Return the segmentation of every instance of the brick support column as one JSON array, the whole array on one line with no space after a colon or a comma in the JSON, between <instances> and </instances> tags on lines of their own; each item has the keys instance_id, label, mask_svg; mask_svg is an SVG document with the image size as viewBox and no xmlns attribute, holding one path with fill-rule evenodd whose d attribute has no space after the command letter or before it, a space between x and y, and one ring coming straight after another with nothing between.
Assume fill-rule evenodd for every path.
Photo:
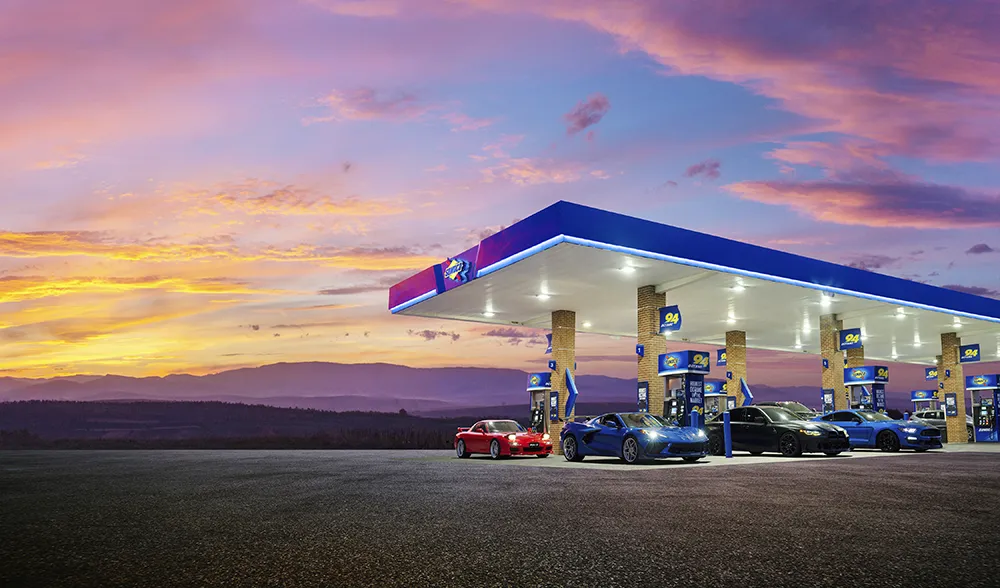
<instances>
[{"instance_id":1,"label":"brick support column","mask_svg":"<svg viewBox=\"0 0 1000 588\"><path fill-rule=\"evenodd\" d=\"M567 368L575 376L575 312L563 310L552 311L551 319L552 333L552 356L556 363L556 369L552 376L552 390L558 392L558 415L560 420L555 422L549 422L549 432L554 443L554 453L562 454L561 445L559 441L564 424L565 407L568 397L568 389L565 376ZM573 414L568 419L572 420Z\"/></svg>"},{"instance_id":2,"label":"brick support column","mask_svg":"<svg viewBox=\"0 0 1000 588\"><path fill-rule=\"evenodd\" d=\"M732 378L728 380L728 395L736 397L737 406L742 406L745 398L740 385L740 379L743 378L749 386L750 382L747 376L746 335L745 331L727 331L726 336L726 356L727 362L726 371L732 373Z\"/></svg>"},{"instance_id":3,"label":"brick support column","mask_svg":"<svg viewBox=\"0 0 1000 588\"><path fill-rule=\"evenodd\" d=\"M947 436L949 443L967 443L967 431L964 380L963 369L959 359L959 348L962 342L956 333L942 333L941 338L941 344L942 352L938 375L938 381L944 383L944 389L939 391L943 408L945 400L945 394L950 393L956 394L957 417L946 417ZM945 372L950 370L950 376L946 376Z\"/></svg>"},{"instance_id":4,"label":"brick support column","mask_svg":"<svg viewBox=\"0 0 1000 588\"><path fill-rule=\"evenodd\" d=\"M842 321L837 319L835 315L821 315L820 320L820 342L822 358L826 361L828 367L822 368L822 388L834 390L834 410L844 410L850 408L850 400L845 386L843 373L844 363L844 357L843 352L839 351L839 332L842 327Z\"/></svg>"},{"instance_id":5,"label":"brick support column","mask_svg":"<svg viewBox=\"0 0 1000 588\"><path fill-rule=\"evenodd\" d=\"M649 387L647 399L650 414L662 415L665 390L665 378L658 377L658 356L666 352L666 340L659 332L659 308L666 306L666 294L655 292L655 286L648 285L640 287L637 291L637 343L644 345L644 356L638 360L637 377L639 381L645 381L649 383Z\"/></svg>"}]
</instances>

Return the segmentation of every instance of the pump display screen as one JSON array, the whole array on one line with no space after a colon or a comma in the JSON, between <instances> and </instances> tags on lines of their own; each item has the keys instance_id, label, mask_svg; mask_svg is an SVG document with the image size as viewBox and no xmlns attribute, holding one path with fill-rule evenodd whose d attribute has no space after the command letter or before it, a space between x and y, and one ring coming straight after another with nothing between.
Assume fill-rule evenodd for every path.
<instances>
[{"instance_id":1,"label":"pump display screen","mask_svg":"<svg viewBox=\"0 0 1000 588\"><path fill-rule=\"evenodd\" d=\"M975 424L976 428L991 428L993 424L993 407L988 405L981 405L976 407Z\"/></svg>"}]
</instances>

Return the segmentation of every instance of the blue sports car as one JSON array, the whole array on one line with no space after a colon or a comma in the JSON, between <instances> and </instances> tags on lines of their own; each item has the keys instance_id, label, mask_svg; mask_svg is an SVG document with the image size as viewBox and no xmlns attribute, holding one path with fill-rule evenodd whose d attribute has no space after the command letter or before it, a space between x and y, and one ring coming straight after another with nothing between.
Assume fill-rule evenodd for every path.
<instances>
[{"instance_id":1,"label":"blue sports car","mask_svg":"<svg viewBox=\"0 0 1000 588\"><path fill-rule=\"evenodd\" d=\"M580 461L586 456L602 456L617 457L630 464L647 459L671 457L680 457L687 461L697 461L707 455L707 436L701 429L689 427L679 427L669 423L661 417L648 413L636 412L632 413L609 413L581 422L572 422L565 425L561 434L561 441L564 457L569 461Z\"/></svg>"},{"instance_id":2,"label":"blue sports car","mask_svg":"<svg viewBox=\"0 0 1000 588\"><path fill-rule=\"evenodd\" d=\"M843 428L848 431L851 448L876 448L886 452L895 452L902 448L915 450L919 452L942 447L940 429L915 421L896 420L882 413L864 410L840 410L817 417L812 420L827 422Z\"/></svg>"}]
</instances>

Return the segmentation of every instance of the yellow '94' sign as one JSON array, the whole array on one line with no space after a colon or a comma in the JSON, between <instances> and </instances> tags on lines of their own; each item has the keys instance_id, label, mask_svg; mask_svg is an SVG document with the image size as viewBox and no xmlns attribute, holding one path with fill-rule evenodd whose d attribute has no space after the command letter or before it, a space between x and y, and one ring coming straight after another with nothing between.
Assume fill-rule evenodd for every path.
<instances>
[{"instance_id":1,"label":"yellow '94' sign","mask_svg":"<svg viewBox=\"0 0 1000 588\"><path fill-rule=\"evenodd\" d=\"M860 342L860 334L852 333L848 333L850 334L845 335L844 341L848 344L855 344Z\"/></svg>"}]
</instances>

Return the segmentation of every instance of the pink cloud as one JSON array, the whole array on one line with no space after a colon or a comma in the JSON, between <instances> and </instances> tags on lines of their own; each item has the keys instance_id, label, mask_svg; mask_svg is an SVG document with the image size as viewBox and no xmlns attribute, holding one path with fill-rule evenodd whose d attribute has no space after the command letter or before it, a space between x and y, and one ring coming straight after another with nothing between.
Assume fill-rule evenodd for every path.
<instances>
[{"instance_id":1,"label":"pink cloud","mask_svg":"<svg viewBox=\"0 0 1000 588\"><path fill-rule=\"evenodd\" d=\"M330 115L310 120L312 122L321 122L343 120L375 120L408 121L417 119L428 113L434 107L419 102L415 95L403 92L382 92L369 87L346 91L335 91L320 101L330 108Z\"/></svg>"},{"instance_id":2,"label":"pink cloud","mask_svg":"<svg viewBox=\"0 0 1000 588\"><path fill-rule=\"evenodd\" d=\"M610 109L611 105L607 97L599 93L595 93L579 103L568 113L563 117L567 124L567 134L573 135L600 122ZM593 139L592 135L588 134L588 139Z\"/></svg>"},{"instance_id":3,"label":"pink cloud","mask_svg":"<svg viewBox=\"0 0 1000 588\"><path fill-rule=\"evenodd\" d=\"M475 118L462 113L447 113L441 117L450 124L452 132L463 131L474 131L489 127L496 123L498 119L484 118Z\"/></svg>"},{"instance_id":4,"label":"pink cloud","mask_svg":"<svg viewBox=\"0 0 1000 588\"><path fill-rule=\"evenodd\" d=\"M821 221L852 225L933 229L980 227L985 228L1000 227L1000 194L983 193L956 187L909 180L889 182L854 182L830 180L813 181L747 181L730 184L723 187L741 198L763 203L784 206Z\"/></svg>"}]
</instances>

